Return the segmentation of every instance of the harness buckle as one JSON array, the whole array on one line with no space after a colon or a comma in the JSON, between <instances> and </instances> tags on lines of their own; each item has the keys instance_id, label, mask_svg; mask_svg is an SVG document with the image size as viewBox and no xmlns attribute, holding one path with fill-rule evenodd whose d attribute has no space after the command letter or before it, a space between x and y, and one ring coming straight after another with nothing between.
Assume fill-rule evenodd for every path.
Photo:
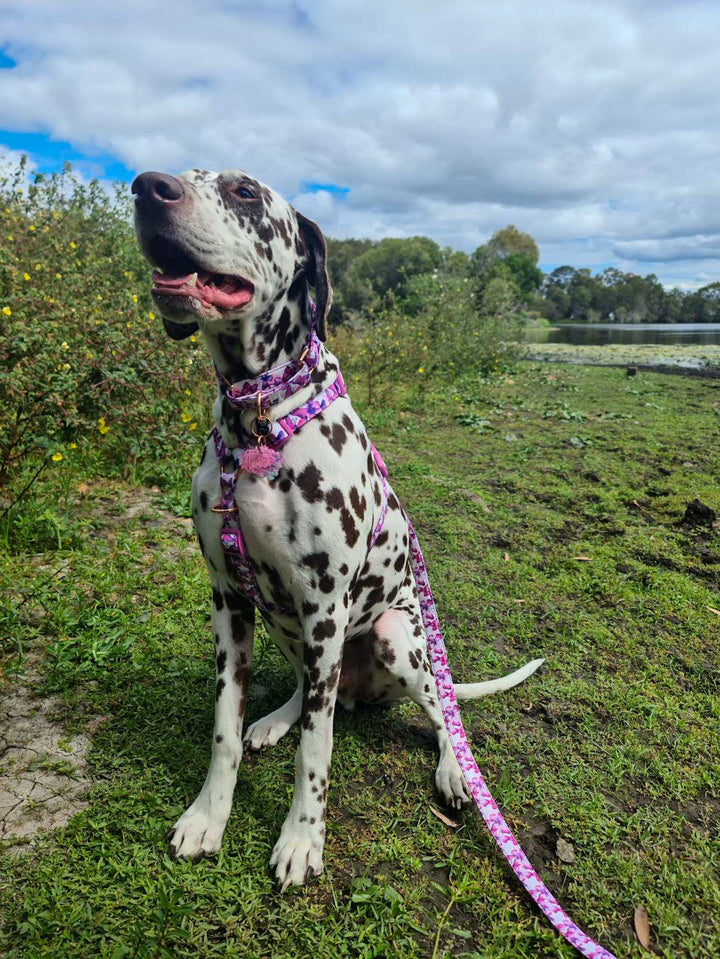
<instances>
[{"instance_id":1,"label":"harness buckle","mask_svg":"<svg viewBox=\"0 0 720 959\"><path fill-rule=\"evenodd\" d=\"M238 513L238 508L236 504L232 507L224 508L220 506L214 506L209 509L215 513L227 514L230 513Z\"/></svg>"}]
</instances>

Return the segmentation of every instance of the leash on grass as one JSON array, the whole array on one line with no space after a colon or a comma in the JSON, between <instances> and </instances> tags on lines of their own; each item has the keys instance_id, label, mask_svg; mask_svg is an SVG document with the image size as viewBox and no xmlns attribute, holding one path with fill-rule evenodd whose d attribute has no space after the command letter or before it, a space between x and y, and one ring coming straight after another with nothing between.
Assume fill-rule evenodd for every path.
<instances>
[{"instance_id":1,"label":"leash on grass","mask_svg":"<svg viewBox=\"0 0 720 959\"><path fill-rule=\"evenodd\" d=\"M453 749L474 799L489 830L513 871L539 908L561 935L584 956L590 959L617 959L614 955L595 942L574 923L541 880L505 821L486 784L470 748L461 718L443 637L425 563L417 535L412 525L408 520L414 579L416 583L429 654L444 720Z\"/></svg>"}]
</instances>

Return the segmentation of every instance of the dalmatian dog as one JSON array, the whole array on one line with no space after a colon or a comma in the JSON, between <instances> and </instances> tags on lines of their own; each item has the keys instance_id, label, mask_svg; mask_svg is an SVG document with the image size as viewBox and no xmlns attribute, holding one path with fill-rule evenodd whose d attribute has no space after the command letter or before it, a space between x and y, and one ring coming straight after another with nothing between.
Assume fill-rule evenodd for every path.
<instances>
[{"instance_id":1,"label":"dalmatian dog","mask_svg":"<svg viewBox=\"0 0 720 959\"><path fill-rule=\"evenodd\" d=\"M389 491L382 530L370 546L385 501L381 474L364 427L346 394L304 425L282 449L284 464L274 479L241 472L235 489L237 514L261 595L275 610L260 609L268 633L295 670L298 688L287 702L243 731L256 609L232 571L220 543L222 515L212 509L221 496L219 464L213 439L208 440L192 483L193 518L212 586L212 622L217 680L214 729L208 774L197 798L176 823L169 837L174 855L194 859L218 853L229 813L243 746L255 751L274 744L298 721L301 727L296 759L294 797L270 860L280 889L302 884L322 871L335 702L351 708L357 700L376 702L410 697L426 711L437 735L440 756L434 781L446 804L457 809L469 801L467 787L445 730L429 662L411 564L407 518L396 496ZM176 177L154 172L143 173L134 180L136 234L145 257L155 267L153 296L169 336L179 340L199 330L223 383L235 384L298 359L314 323L321 346L310 384L272 409L271 417L281 417L322 392L338 377L338 360L323 346L332 294L326 264L326 244L320 229L270 188L239 169L218 173L195 169ZM253 412L233 409L221 389L213 407L216 427L229 451L253 445ZM458 698L474 698L516 685L532 673L543 660L536 660L500 680L455 686Z\"/></svg>"}]
</instances>

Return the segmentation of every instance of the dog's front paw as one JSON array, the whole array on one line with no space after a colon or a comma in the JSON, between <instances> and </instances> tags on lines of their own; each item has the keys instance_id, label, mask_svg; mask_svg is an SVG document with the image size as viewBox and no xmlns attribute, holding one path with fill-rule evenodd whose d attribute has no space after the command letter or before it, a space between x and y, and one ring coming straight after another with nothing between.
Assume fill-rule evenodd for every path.
<instances>
[{"instance_id":1,"label":"dog's front paw","mask_svg":"<svg viewBox=\"0 0 720 959\"><path fill-rule=\"evenodd\" d=\"M283 892L291 886L300 886L322 873L323 868L324 831L305 823L296 823L289 826L286 820L279 839L274 848L269 864L274 868L278 888Z\"/></svg>"},{"instance_id":2,"label":"dog's front paw","mask_svg":"<svg viewBox=\"0 0 720 959\"><path fill-rule=\"evenodd\" d=\"M199 859L212 856L219 852L227 819L213 814L196 801L185 812L172 828L168 836L172 853L177 858Z\"/></svg>"},{"instance_id":3,"label":"dog's front paw","mask_svg":"<svg viewBox=\"0 0 720 959\"><path fill-rule=\"evenodd\" d=\"M438 791L447 805L454 809L460 809L469 804L471 800L466 782L454 754L450 752L440 760L436 772L435 780Z\"/></svg>"}]
</instances>

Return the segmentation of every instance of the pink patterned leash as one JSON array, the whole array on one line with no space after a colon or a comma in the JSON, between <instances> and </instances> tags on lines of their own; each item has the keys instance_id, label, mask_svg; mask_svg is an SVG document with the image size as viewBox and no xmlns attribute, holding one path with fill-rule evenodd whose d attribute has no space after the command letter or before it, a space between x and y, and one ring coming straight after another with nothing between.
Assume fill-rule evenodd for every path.
<instances>
[{"instance_id":1,"label":"pink patterned leash","mask_svg":"<svg viewBox=\"0 0 720 959\"><path fill-rule=\"evenodd\" d=\"M414 576L417 588L429 653L445 723L453 749L477 805L491 833L515 874L543 913L567 941L588 959L617 959L614 955L596 943L573 922L541 880L505 821L486 784L470 749L461 718L442 634L424 560L416 532L408 520Z\"/></svg>"}]
</instances>

